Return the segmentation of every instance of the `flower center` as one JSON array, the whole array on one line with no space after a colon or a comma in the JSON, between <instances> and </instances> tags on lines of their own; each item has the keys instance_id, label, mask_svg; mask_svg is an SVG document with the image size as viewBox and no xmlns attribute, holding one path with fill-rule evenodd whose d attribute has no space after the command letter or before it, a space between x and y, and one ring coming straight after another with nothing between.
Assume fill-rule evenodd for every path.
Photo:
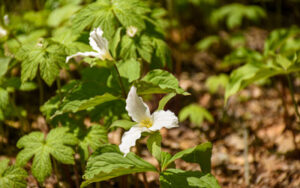
<instances>
[{"instance_id":1,"label":"flower center","mask_svg":"<svg viewBox=\"0 0 300 188\"><path fill-rule=\"evenodd\" d=\"M150 128L153 124L152 120L149 118L145 118L147 119L143 119L140 123L140 126Z\"/></svg>"}]
</instances>

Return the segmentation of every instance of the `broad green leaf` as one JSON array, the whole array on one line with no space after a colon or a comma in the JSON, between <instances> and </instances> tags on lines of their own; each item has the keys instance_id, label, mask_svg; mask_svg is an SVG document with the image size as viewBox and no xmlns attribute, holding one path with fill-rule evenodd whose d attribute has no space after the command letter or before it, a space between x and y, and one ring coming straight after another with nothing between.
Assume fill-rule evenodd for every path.
<instances>
[{"instance_id":1,"label":"broad green leaf","mask_svg":"<svg viewBox=\"0 0 300 188\"><path fill-rule=\"evenodd\" d=\"M118 69L120 73L121 77L127 78L129 82L131 82L140 78L141 72L141 67L140 62L139 62L134 59L130 59L123 61L119 61L117 64Z\"/></svg>"},{"instance_id":2,"label":"broad green leaf","mask_svg":"<svg viewBox=\"0 0 300 188\"><path fill-rule=\"evenodd\" d=\"M16 57L22 61L21 79L23 83L24 81L35 79L38 69L39 68L42 79L50 86L59 74L60 66L64 64L66 55L64 47L55 42L49 41L44 41L38 44L33 43L27 44L21 47L18 51Z\"/></svg>"},{"instance_id":3,"label":"broad green leaf","mask_svg":"<svg viewBox=\"0 0 300 188\"><path fill-rule=\"evenodd\" d=\"M188 95L188 93L183 90L179 85L178 80L170 73L166 71L158 69L156 69L149 72L137 83L138 93L141 94L148 94L165 93L169 93L173 92L179 94Z\"/></svg>"},{"instance_id":4,"label":"broad green leaf","mask_svg":"<svg viewBox=\"0 0 300 188\"><path fill-rule=\"evenodd\" d=\"M73 29L76 31L81 31L88 27L93 28L97 27L101 27L104 31L104 35L106 35L110 40L118 27L122 25L122 26L126 27L131 26L136 26L141 30L145 28L144 15L150 11L144 2L136 0L129 0L125 1L121 0L115 0L111 1L107 0L104 0L89 4L88 6L80 10L75 16L73 20Z\"/></svg>"},{"instance_id":5,"label":"broad green leaf","mask_svg":"<svg viewBox=\"0 0 300 188\"><path fill-rule=\"evenodd\" d=\"M157 111L162 110L164 110L165 105L167 104L169 100L171 100L175 95L176 97L176 93L170 93L166 95L159 101L159 107L158 105Z\"/></svg>"},{"instance_id":6,"label":"broad green leaf","mask_svg":"<svg viewBox=\"0 0 300 188\"><path fill-rule=\"evenodd\" d=\"M137 124L137 122L133 122L128 120L116 120L118 121L114 121L111 125L110 128L120 127L126 130L129 130L132 126Z\"/></svg>"},{"instance_id":7,"label":"broad green leaf","mask_svg":"<svg viewBox=\"0 0 300 188\"><path fill-rule=\"evenodd\" d=\"M49 16L47 21L48 25L52 27L56 27L60 25L62 23L70 18L76 11L80 9L80 6L76 5L74 5L70 4L56 9L51 12Z\"/></svg>"},{"instance_id":8,"label":"broad green leaf","mask_svg":"<svg viewBox=\"0 0 300 188\"><path fill-rule=\"evenodd\" d=\"M256 22L260 21L261 19L266 17L266 14L265 10L258 6L247 6L242 4L236 3L232 3L234 4L229 4L221 7L221 8L214 10L211 15L211 22L215 25L217 25L221 20L225 19L226 24L229 29L233 29L242 25L243 18L246 18L251 21Z\"/></svg>"},{"instance_id":9,"label":"broad green leaf","mask_svg":"<svg viewBox=\"0 0 300 188\"><path fill-rule=\"evenodd\" d=\"M154 52L151 63L151 65L155 64L159 65L153 68L158 68L167 67L171 69L172 68L171 59L171 53L169 48L166 42L160 39L155 38L153 41L154 45L153 44Z\"/></svg>"},{"instance_id":10,"label":"broad green leaf","mask_svg":"<svg viewBox=\"0 0 300 188\"><path fill-rule=\"evenodd\" d=\"M292 64L292 62L283 56L281 55L277 55L276 57L276 61L283 69L288 70L288 69Z\"/></svg>"},{"instance_id":11,"label":"broad green leaf","mask_svg":"<svg viewBox=\"0 0 300 188\"><path fill-rule=\"evenodd\" d=\"M120 100L120 98L112 95L108 93L105 93L105 94L97 96L94 97L88 100L81 103L79 107L76 111L79 111L94 107L100 104L111 101L116 100ZM74 110L73 111L74 113Z\"/></svg>"},{"instance_id":12,"label":"broad green leaf","mask_svg":"<svg viewBox=\"0 0 300 188\"><path fill-rule=\"evenodd\" d=\"M138 57L136 44L134 43L136 43L134 39L135 38L128 37L130 36L125 35L124 37L123 35L120 45L120 54L119 56L123 59L129 59L131 58L136 59Z\"/></svg>"},{"instance_id":13,"label":"broad green leaf","mask_svg":"<svg viewBox=\"0 0 300 188\"><path fill-rule=\"evenodd\" d=\"M212 174L208 173L200 177L188 177L187 180L189 185L193 187L206 188L221 188L221 187L218 183L218 182L214 176Z\"/></svg>"},{"instance_id":14,"label":"broad green leaf","mask_svg":"<svg viewBox=\"0 0 300 188\"><path fill-rule=\"evenodd\" d=\"M156 132L150 135L147 141L147 147L150 153L160 162L161 160L161 142L162 138L159 131Z\"/></svg>"},{"instance_id":15,"label":"broad green leaf","mask_svg":"<svg viewBox=\"0 0 300 188\"><path fill-rule=\"evenodd\" d=\"M150 37L146 35L141 35L139 38L139 40L137 44L136 43L137 47L136 47L139 54L143 59L150 63L151 61L153 50L152 41Z\"/></svg>"},{"instance_id":16,"label":"broad green leaf","mask_svg":"<svg viewBox=\"0 0 300 188\"><path fill-rule=\"evenodd\" d=\"M0 77L2 77L7 72L9 63L11 59L8 57L1 57L0 60Z\"/></svg>"},{"instance_id":17,"label":"broad green leaf","mask_svg":"<svg viewBox=\"0 0 300 188\"><path fill-rule=\"evenodd\" d=\"M51 175L52 169L50 155L54 157L57 160L65 164L74 164L74 152L72 148L67 145L74 145L77 143L77 139L71 134L67 133L68 129L63 127L52 129L45 139L44 133L38 132L33 132L28 135L23 136L17 143L17 148L24 148L17 154L16 164L20 166L24 166L33 156L32 172L39 182L43 182L47 176Z\"/></svg>"},{"instance_id":18,"label":"broad green leaf","mask_svg":"<svg viewBox=\"0 0 300 188\"><path fill-rule=\"evenodd\" d=\"M82 152L84 161L85 159L86 161L89 155L89 147L94 151L101 146L108 143L108 139L107 134L108 134L107 129L103 126L96 124L94 124L86 130L82 129L79 129L78 135L79 141L79 146L83 153Z\"/></svg>"},{"instance_id":19,"label":"broad green leaf","mask_svg":"<svg viewBox=\"0 0 300 188\"><path fill-rule=\"evenodd\" d=\"M201 50L206 50L208 49L214 44L218 43L220 39L218 36L208 36L206 37L197 43L196 46L197 49L203 51Z\"/></svg>"},{"instance_id":20,"label":"broad green leaf","mask_svg":"<svg viewBox=\"0 0 300 188\"><path fill-rule=\"evenodd\" d=\"M136 36L133 38L129 37L128 35L124 35L122 38L120 45L120 57L124 59L128 59L132 58L136 59L138 57L144 58L143 59L150 64L153 52L153 44L151 39L148 35L144 34L141 35Z\"/></svg>"},{"instance_id":21,"label":"broad green leaf","mask_svg":"<svg viewBox=\"0 0 300 188\"><path fill-rule=\"evenodd\" d=\"M0 162L0 168L5 167L3 166L1 167L2 164L1 163L6 163L6 165L5 169L1 169L0 172L0 187L3 188L26 188L27 186L26 178L28 177L27 173L24 169L13 165L13 166L8 167L8 161L3 161L5 162L1 161Z\"/></svg>"},{"instance_id":22,"label":"broad green leaf","mask_svg":"<svg viewBox=\"0 0 300 188\"><path fill-rule=\"evenodd\" d=\"M116 145L107 145L101 147L89 158L84 176L85 181L82 183L81 187L84 187L93 182L98 182L106 180L123 175L141 172L153 171L155 172L157 171L155 167L133 153L129 153L125 158Z\"/></svg>"},{"instance_id":23,"label":"broad green leaf","mask_svg":"<svg viewBox=\"0 0 300 188\"><path fill-rule=\"evenodd\" d=\"M5 158L1 160L0 163L0 177L1 177L3 173L7 168L9 164L9 159Z\"/></svg>"},{"instance_id":24,"label":"broad green leaf","mask_svg":"<svg viewBox=\"0 0 300 188\"><path fill-rule=\"evenodd\" d=\"M9 95L8 91L0 87L0 109L4 109L9 103Z\"/></svg>"},{"instance_id":25,"label":"broad green leaf","mask_svg":"<svg viewBox=\"0 0 300 188\"><path fill-rule=\"evenodd\" d=\"M215 185L215 187L213 188L217 188L220 187L217 182L213 176L209 174L205 174L198 171L185 171L178 169L167 169L167 170L161 173L159 178L161 187L164 188L193 188L197 187L202 188L212 188L211 186ZM200 179L202 180L198 181L196 181ZM195 184L199 182L200 184Z\"/></svg>"},{"instance_id":26,"label":"broad green leaf","mask_svg":"<svg viewBox=\"0 0 300 188\"><path fill-rule=\"evenodd\" d=\"M191 122L192 123L199 126L200 125L201 125L204 120L205 119L209 121L210 122L214 122L213 116L204 108L200 106L197 104L191 104L189 105L184 107L179 113L179 121L181 121L181 122L189 118Z\"/></svg>"},{"instance_id":27,"label":"broad green leaf","mask_svg":"<svg viewBox=\"0 0 300 188\"><path fill-rule=\"evenodd\" d=\"M173 162L177 159L181 159L187 162L196 163L197 163L200 165L202 172L206 173L210 172L211 167L211 163L212 145L212 144L208 142L199 145L192 148L187 149L179 152L174 155L163 167L162 165L162 169L166 169L166 168L169 164Z\"/></svg>"},{"instance_id":28,"label":"broad green leaf","mask_svg":"<svg viewBox=\"0 0 300 188\"><path fill-rule=\"evenodd\" d=\"M225 88L226 88L226 87L228 83L229 79L228 75L224 74L220 74L220 75L211 76L206 80L205 85L209 90L209 92L213 94L217 92L220 87Z\"/></svg>"}]
</instances>

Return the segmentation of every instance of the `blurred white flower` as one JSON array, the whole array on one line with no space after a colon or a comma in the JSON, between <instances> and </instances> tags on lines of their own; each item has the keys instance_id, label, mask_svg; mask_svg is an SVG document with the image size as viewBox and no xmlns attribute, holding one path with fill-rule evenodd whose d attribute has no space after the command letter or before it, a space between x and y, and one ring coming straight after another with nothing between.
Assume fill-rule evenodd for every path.
<instances>
[{"instance_id":1,"label":"blurred white flower","mask_svg":"<svg viewBox=\"0 0 300 188\"><path fill-rule=\"evenodd\" d=\"M159 130L164 127L169 128L178 127L178 119L174 113L168 110L168 111L161 110L157 111L150 115L150 111L147 105L143 102L142 98L137 95L136 89L133 85L129 92L128 96L126 100L126 109L129 115L137 124L131 127L129 131L125 132L122 137L121 144L119 145L120 151L124 153L124 157L130 152L130 148L136 144L136 140L140 138L142 132L150 132Z\"/></svg>"},{"instance_id":2,"label":"blurred white flower","mask_svg":"<svg viewBox=\"0 0 300 188\"><path fill-rule=\"evenodd\" d=\"M7 35L7 31L3 28L0 26L0 38L5 37Z\"/></svg>"},{"instance_id":3,"label":"blurred white flower","mask_svg":"<svg viewBox=\"0 0 300 188\"><path fill-rule=\"evenodd\" d=\"M3 18L5 26L6 25L8 25L10 21L8 14L5 14Z\"/></svg>"},{"instance_id":4,"label":"blurred white flower","mask_svg":"<svg viewBox=\"0 0 300 188\"><path fill-rule=\"evenodd\" d=\"M131 37L134 37L136 34L138 30L137 28L133 26L129 26L126 30L126 34Z\"/></svg>"},{"instance_id":5,"label":"blurred white flower","mask_svg":"<svg viewBox=\"0 0 300 188\"><path fill-rule=\"evenodd\" d=\"M110 54L108 47L108 42L106 38L102 36L103 34L103 32L101 28L99 27L97 28L96 28L90 33L89 42L90 46L96 51L88 52L79 52L66 58L66 62L67 62L72 58L78 56L83 56L94 57L98 58L102 60L111 60L113 59Z\"/></svg>"}]
</instances>

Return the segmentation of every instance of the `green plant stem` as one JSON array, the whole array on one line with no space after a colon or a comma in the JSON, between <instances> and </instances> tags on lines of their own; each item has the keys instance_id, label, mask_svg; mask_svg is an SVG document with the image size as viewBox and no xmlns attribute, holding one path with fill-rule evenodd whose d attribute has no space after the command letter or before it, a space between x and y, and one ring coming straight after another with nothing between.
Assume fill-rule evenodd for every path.
<instances>
[{"instance_id":1,"label":"green plant stem","mask_svg":"<svg viewBox=\"0 0 300 188\"><path fill-rule=\"evenodd\" d=\"M127 97L126 91L122 81L120 73L116 65L116 63L113 63L113 65L117 73L118 77L119 84L121 88L124 99L125 98Z\"/></svg>"},{"instance_id":2,"label":"green plant stem","mask_svg":"<svg viewBox=\"0 0 300 188\"><path fill-rule=\"evenodd\" d=\"M299 119L300 119L300 114L298 109L297 102L295 98L294 89L293 84L291 80L290 75L287 75L287 77L289 88L291 94L293 105L294 103L295 112Z\"/></svg>"}]
</instances>

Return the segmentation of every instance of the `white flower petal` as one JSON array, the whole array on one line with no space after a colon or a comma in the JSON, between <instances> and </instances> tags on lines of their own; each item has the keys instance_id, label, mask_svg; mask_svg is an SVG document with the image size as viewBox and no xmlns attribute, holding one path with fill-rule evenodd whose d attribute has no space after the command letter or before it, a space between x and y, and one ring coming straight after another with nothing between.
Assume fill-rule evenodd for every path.
<instances>
[{"instance_id":1,"label":"white flower petal","mask_svg":"<svg viewBox=\"0 0 300 188\"><path fill-rule=\"evenodd\" d=\"M142 98L137 95L136 88L133 86L132 86L128 94L126 101L126 109L129 115L134 121L138 122L142 121L142 120L150 117L150 111L147 105L143 102Z\"/></svg>"},{"instance_id":2,"label":"white flower petal","mask_svg":"<svg viewBox=\"0 0 300 188\"><path fill-rule=\"evenodd\" d=\"M102 36L103 34L103 32L100 27L99 27L95 29L90 33L89 42L90 46L99 53L103 55L108 53L108 43L107 39Z\"/></svg>"},{"instance_id":3,"label":"white flower petal","mask_svg":"<svg viewBox=\"0 0 300 188\"><path fill-rule=\"evenodd\" d=\"M92 57L99 57L100 59L100 55L96 52L79 52L70 56L67 56L66 61L66 63L72 58L79 56Z\"/></svg>"},{"instance_id":4,"label":"white flower petal","mask_svg":"<svg viewBox=\"0 0 300 188\"><path fill-rule=\"evenodd\" d=\"M121 144L119 146L121 152L124 153L124 157L125 156L130 152L130 148L136 144L136 140L140 138L141 137L141 133L147 131L147 128L143 127L138 127L140 126L136 125L132 127L131 127L129 131L125 132L122 137Z\"/></svg>"},{"instance_id":5,"label":"white flower petal","mask_svg":"<svg viewBox=\"0 0 300 188\"><path fill-rule=\"evenodd\" d=\"M159 111L152 113L153 123L152 127L148 128L150 129L148 130L155 131L159 130L164 127L169 128L178 127L178 119L174 113L168 110L168 111L161 110Z\"/></svg>"}]
</instances>

